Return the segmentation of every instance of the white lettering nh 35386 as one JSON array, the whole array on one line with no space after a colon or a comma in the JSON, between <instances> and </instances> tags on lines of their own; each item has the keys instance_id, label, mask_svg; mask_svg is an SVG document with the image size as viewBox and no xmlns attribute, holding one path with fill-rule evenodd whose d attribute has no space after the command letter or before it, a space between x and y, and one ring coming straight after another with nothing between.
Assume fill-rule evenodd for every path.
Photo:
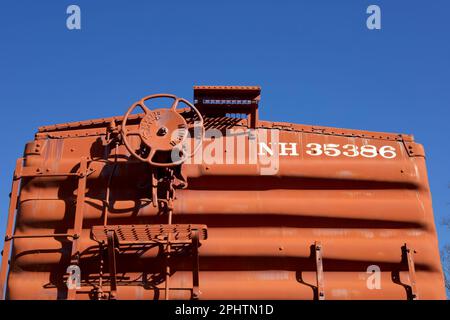
<instances>
[{"instance_id":1,"label":"white lettering nh 35386","mask_svg":"<svg viewBox=\"0 0 450 320\"><path fill-rule=\"evenodd\" d=\"M268 154L271 156L273 156L276 150L276 154L280 155L281 156L297 156L299 155L297 151L297 143L286 143L282 142L276 143L269 142L270 147L265 143L260 141L259 146L258 156L264 156ZM278 149L274 149L274 145L278 145Z\"/></svg>"},{"instance_id":2,"label":"white lettering nh 35386","mask_svg":"<svg viewBox=\"0 0 450 320\"><path fill-rule=\"evenodd\" d=\"M372 145L364 145L358 146L354 144L346 144L341 146L340 144L332 144L308 143L305 147L305 154L312 156L317 156L324 155L328 157L336 157L340 156L351 157L357 157L372 158L381 157L387 159L391 159L397 156L396 147L386 145L379 147ZM258 145L258 156L299 156L300 150L297 143L287 142L280 142L270 143L260 142Z\"/></svg>"}]
</instances>

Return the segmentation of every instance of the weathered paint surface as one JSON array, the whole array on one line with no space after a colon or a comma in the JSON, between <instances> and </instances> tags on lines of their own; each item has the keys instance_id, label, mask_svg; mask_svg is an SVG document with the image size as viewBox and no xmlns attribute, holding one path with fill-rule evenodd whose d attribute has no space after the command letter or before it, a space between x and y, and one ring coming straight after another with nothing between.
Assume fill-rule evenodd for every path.
<instances>
[{"instance_id":1,"label":"weathered paint surface","mask_svg":"<svg viewBox=\"0 0 450 320\"><path fill-rule=\"evenodd\" d=\"M280 156L279 170L273 175L259 175L259 164L182 164L182 172L187 178L188 188L176 190L171 223L208 225L208 237L199 247L199 281L200 299L318 299L318 288L315 243L320 242L323 261L323 289L325 299L411 299L413 275L415 279L415 291L419 299L445 299L445 294L423 148L409 136L392 134L259 121L256 126L263 130L275 130L280 133L280 141L297 144L297 156ZM108 225L166 224L168 217L152 204L150 166L132 158L125 146L112 147L103 145L111 120L120 125L120 117L40 128L35 140L26 144L14 235L73 234L79 177L55 175L64 172L78 172L81 157L86 157L89 174L86 179L82 230L78 240L82 286L76 292L75 299L92 299L100 284L102 292L109 292L108 264L103 253L103 270L98 242L92 238L91 227L104 224L105 206L109 202ZM72 239L67 237L14 238L6 291L7 299L63 299L67 298L66 271L71 259ZM170 299L191 299L193 286L191 257L187 252L173 253L168 262L164 255L162 246L156 245L138 249L122 248L117 254L117 299L164 299L166 286L165 266L170 263ZM396 150L396 158L377 158L317 155L306 154L307 143L328 144L390 146ZM246 119L205 118L205 125L246 128ZM380 267L380 289L368 288L368 266ZM412 248L414 269L412 274L404 247ZM111 191L107 202L107 186Z\"/></svg>"}]
</instances>

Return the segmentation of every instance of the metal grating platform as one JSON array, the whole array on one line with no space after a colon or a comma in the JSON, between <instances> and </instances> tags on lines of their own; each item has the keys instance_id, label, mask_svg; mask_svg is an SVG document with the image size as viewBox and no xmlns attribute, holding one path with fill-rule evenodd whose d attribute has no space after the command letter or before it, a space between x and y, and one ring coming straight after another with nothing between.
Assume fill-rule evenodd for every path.
<instances>
[{"instance_id":1,"label":"metal grating platform","mask_svg":"<svg viewBox=\"0 0 450 320\"><path fill-rule=\"evenodd\" d=\"M114 231L117 237L118 244L129 244L162 243L167 243L168 239L172 243L190 243L192 240L193 233L196 229L199 234L199 240L207 240L207 229L206 225L182 224L170 224L149 225L120 225L94 226L91 232L92 238L97 241L107 243L107 231Z\"/></svg>"}]
</instances>

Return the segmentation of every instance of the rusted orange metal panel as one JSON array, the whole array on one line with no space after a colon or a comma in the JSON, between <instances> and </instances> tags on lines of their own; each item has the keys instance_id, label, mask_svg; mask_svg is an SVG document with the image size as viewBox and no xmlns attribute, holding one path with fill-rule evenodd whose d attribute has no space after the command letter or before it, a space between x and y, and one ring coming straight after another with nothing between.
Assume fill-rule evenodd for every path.
<instances>
[{"instance_id":1,"label":"rusted orange metal panel","mask_svg":"<svg viewBox=\"0 0 450 320\"><path fill-rule=\"evenodd\" d=\"M7 299L446 299L427 175L424 148L406 135L262 121L257 118L260 87L196 87L196 105L170 95L163 96L174 100L168 111L151 111L146 105L153 96L148 96L134 104L125 117L116 117L40 127L34 141L29 142L15 172L1 277ZM180 160L168 161L163 154L186 138L194 145L192 153L181 151ZM81 276L79 287L68 288L68 266L79 267ZM167 135L175 129L199 131L200 148L185 130L174 139ZM132 114L134 106L145 110L140 114ZM207 135L215 129L214 139ZM12 244L9 271L8 256Z\"/></svg>"}]
</instances>

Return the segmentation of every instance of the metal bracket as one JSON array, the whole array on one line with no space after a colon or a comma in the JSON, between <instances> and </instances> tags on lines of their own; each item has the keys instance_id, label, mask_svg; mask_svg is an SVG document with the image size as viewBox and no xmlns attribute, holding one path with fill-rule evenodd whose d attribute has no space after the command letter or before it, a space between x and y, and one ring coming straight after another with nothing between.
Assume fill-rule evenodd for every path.
<instances>
[{"instance_id":1,"label":"metal bracket","mask_svg":"<svg viewBox=\"0 0 450 320\"><path fill-rule=\"evenodd\" d=\"M417 291L416 280L415 266L413 256L414 253L416 253L414 249L410 248L406 243L403 248L404 252L405 252L408 266L410 285L409 285L411 290L410 299L413 300L418 300L419 298Z\"/></svg>"},{"instance_id":2,"label":"metal bracket","mask_svg":"<svg viewBox=\"0 0 450 320\"><path fill-rule=\"evenodd\" d=\"M200 293L199 286L199 250L198 252L199 244L199 231L198 229L194 229L193 231L192 229L192 244L193 266L193 284L192 299L197 300L198 300L201 292Z\"/></svg>"},{"instance_id":3,"label":"metal bracket","mask_svg":"<svg viewBox=\"0 0 450 320\"><path fill-rule=\"evenodd\" d=\"M115 243L116 238L116 234L114 230L109 230L107 233L108 258L109 265L110 283L110 287L111 291L110 295L110 299L116 299L117 295L117 288L116 265L116 260L115 253L116 247Z\"/></svg>"},{"instance_id":4,"label":"metal bracket","mask_svg":"<svg viewBox=\"0 0 450 320\"><path fill-rule=\"evenodd\" d=\"M400 137L405 149L407 153L410 157L416 157L420 156L421 157L425 157L425 151L422 145L418 143L415 142L413 136L401 134Z\"/></svg>"},{"instance_id":5,"label":"metal bracket","mask_svg":"<svg viewBox=\"0 0 450 320\"><path fill-rule=\"evenodd\" d=\"M107 128L106 129L106 134L105 136L101 136L102 145L105 146L107 146L117 138L119 134L119 130L117 125L116 124L115 120L111 120L108 124Z\"/></svg>"},{"instance_id":6,"label":"metal bracket","mask_svg":"<svg viewBox=\"0 0 450 320\"><path fill-rule=\"evenodd\" d=\"M152 203L153 207L157 207L158 205L158 200L157 191L158 185L157 172L155 168L152 169L151 178L151 185Z\"/></svg>"},{"instance_id":7,"label":"metal bracket","mask_svg":"<svg viewBox=\"0 0 450 320\"><path fill-rule=\"evenodd\" d=\"M316 241L314 245L315 253L316 269L317 291L318 296L318 300L325 300L324 285L323 265L322 256L322 247L321 242Z\"/></svg>"}]
</instances>

